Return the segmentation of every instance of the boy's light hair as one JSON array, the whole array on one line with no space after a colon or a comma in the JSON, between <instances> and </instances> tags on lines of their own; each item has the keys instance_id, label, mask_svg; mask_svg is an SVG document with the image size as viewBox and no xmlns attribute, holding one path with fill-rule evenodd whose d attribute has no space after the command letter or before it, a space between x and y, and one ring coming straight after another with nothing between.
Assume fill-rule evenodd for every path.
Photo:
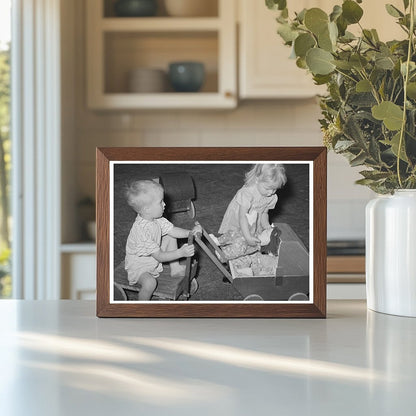
<instances>
[{"instance_id":1,"label":"boy's light hair","mask_svg":"<svg viewBox=\"0 0 416 416\"><path fill-rule=\"evenodd\" d=\"M159 192L163 194L164 191L162 185L154 181L150 180L139 180L133 182L126 186L125 191L125 195L128 205L132 207L138 213L152 201L156 192Z\"/></svg>"},{"instance_id":2,"label":"boy's light hair","mask_svg":"<svg viewBox=\"0 0 416 416\"><path fill-rule=\"evenodd\" d=\"M251 185L257 182L262 182L273 183L279 189L283 187L286 183L287 179L284 166L281 164L255 164L249 172L246 173L245 180L245 185Z\"/></svg>"}]
</instances>

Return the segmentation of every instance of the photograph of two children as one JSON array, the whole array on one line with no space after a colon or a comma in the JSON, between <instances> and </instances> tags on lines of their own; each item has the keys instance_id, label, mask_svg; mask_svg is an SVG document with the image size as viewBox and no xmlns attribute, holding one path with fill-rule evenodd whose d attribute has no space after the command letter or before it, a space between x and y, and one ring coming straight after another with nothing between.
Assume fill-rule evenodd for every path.
<instances>
[{"instance_id":1,"label":"photograph of two children","mask_svg":"<svg viewBox=\"0 0 416 416\"><path fill-rule=\"evenodd\" d=\"M109 163L110 183L110 264L109 289L110 303L181 302L313 303L313 203L313 162L301 160L252 160L247 161L113 161Z\"/></svg>"}]
</instances>

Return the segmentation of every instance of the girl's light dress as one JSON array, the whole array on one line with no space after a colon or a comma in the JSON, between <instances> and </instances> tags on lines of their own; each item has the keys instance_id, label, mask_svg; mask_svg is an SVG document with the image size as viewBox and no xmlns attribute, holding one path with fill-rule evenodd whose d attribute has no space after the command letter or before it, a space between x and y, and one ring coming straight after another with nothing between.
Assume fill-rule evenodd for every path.
<instances>
[{"instance_id":1,"label":"girl's light dress","mask_svg":"<svg viewBox=\"0 0 416 416\"><path fill-rule=\"evenodd\" d=\"M251 235L256 235L260 229L259 226L259 222L262 214L274 208L277 202L278 198L276 194L269 196L262 196L255 185L245 185L239 189L234 197L231 201L225 213L219 230L219 234L223 234L229 231L240 231L241 229L239 222L239 210L242 205L249 206L248 214L246 214Z\"/></svg>"}]
</instances>

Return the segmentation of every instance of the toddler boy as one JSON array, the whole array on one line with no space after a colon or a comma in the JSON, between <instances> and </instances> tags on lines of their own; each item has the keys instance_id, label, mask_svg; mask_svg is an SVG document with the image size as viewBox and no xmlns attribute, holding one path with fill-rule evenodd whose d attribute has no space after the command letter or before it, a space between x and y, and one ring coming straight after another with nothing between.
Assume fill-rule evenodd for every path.
<instances>
[{"instance_id":1,"label":"toddler boy","mask_svg":"<svg viewBox=\"0 0 416 416\"><path fill-rule=\"evenodd\" d=\"M179 276L185 274L185 266L179 264L179 259L185 257L193 257L195 249L193 245L185 244L178 249L177 238L188 238L190 230L183 229L175 226L162 216L165 208L163 187L159 183L149 180L139 180L127 186L125 194L128 204L137 212L137 216L128 236L126 247L125 269L128 273L128 280L131 285L139 284L141 288L139 295L139 300L150 300L157 285L157 278L163 269L162 263L170 263L171 276ZM191 232L195 233L203 231L200 226L196 226Z\"/></svg>"}]
</instances>

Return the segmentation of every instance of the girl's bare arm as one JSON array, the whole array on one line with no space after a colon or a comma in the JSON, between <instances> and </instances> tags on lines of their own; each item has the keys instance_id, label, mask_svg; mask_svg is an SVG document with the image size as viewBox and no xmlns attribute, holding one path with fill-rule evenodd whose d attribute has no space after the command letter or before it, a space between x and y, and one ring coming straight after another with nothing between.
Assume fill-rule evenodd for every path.
<instances>
[{"instance_id":1,"label":"girl's bare arm","mask_svg":"<svg viewBox=\"0 0 416 416\"><path fill-rule=\"evenodd\" d=\"M246 214L248 213L248 207L246 207L242 205L239 209L239 224L243 235L249 245L255 245L261 241L257 238L251 235L249 228L249 226Z\"/></svg>"}]
</instances>

